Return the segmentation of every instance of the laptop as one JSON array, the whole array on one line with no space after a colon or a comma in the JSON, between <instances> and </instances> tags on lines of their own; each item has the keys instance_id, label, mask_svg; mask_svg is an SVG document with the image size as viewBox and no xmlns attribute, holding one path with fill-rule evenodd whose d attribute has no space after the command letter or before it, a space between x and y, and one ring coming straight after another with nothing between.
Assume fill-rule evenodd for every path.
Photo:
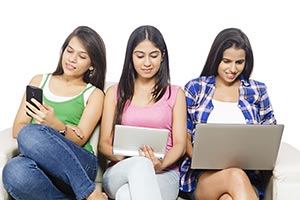
<instances>
[{"instance_id":1,"label":"laptop","mask_svg":"<svg viewBox=\"0 0 300 200\"><path fill-rule=\"evenodd\" d=\"M169 131L166 129L162 129L150 128L130 126L120 125L116 125L115 128L113 143L113 154L117 155L132 156L138 156L139 154L138 149L144 145L150 145L154 151L154 155L158 158L164 158L166 151L166 147L169 135Z\"/></svg>"},{"instance_id":2,"label":"laptop","mask_svg":"<svg viewBox=\"0 0 300 200\"><path fill-rule=\"evenodd\" d=\"M237 167L242 169L257 170L273 170L274 168L278 153L284 128L284 124L270 125L261 125L231 124L197 124L194 142L192 158L191 168L196 169L222 169L232 167Z\"/></svg>"}]
</instances>

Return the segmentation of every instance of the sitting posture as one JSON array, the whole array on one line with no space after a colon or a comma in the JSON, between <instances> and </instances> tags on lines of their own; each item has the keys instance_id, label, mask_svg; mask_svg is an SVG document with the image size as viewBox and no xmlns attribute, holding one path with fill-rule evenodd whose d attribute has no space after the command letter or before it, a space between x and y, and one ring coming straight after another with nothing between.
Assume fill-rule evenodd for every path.
<instances>
[{"instance_id":1,"label":"sitting posture","mask_svg":"<svg viewBox=\"0 0 300 200\"><path fill-rule=\"evenodd\" d=\"M62 46L58 66L52 74L37 75L32 78L29 84L41 88L43 92L43 102L39 103L36 99L31 99L32 104L26 101L25 94L22 100L13 125L13 137L17 138L20 155L10 160L3 169L3 183L9 194L15 199L39 200L46 199L107 199L107 195L96 188L94 182L98 168L98 161L89 142L89 138L101 118L104 99L104 87L106 71L106 49L103 41L97 32L87 26L79 26L66 39Z\"/></svg>"},{"instance_id":2,"label":"sitting posture","mask_svg":"<svg viewBox=\"0 0 300 200\"><path fill-rule=\"evenodd\" d=\"M168 53L166 45L162 35L159 30L152 26L142 26L134 30L129 39L127 47L123 69L119 83L109 88L106 94L105 98L103 115L101 123L101 130L99 146L100 151L111 161L108 168L103 175L103 188L109 197L119 200L129 199L136 200L176 200L179 190L179 172L176 163L185 153L186 145L186 106L184 92L180 87L173 85L169 83L170 78ZM166 149L166 155L162 160L155 157L151 146L146 144L140 148L140 156L130 157L119 156L112 153L114 133L114 128L116 124L153 128L160 128L169 130L169 137Z\"/></svg>"},{"instance_id":3,"label":"sitting posture","mask_svg":"<svg viewBox=\"0 0 300 200\"><path fill-rule=\"evenodd\" d=\"M182 163L180 171L181 172L180 189L188 195L190 199L233 200L255 200L264 195L265 184L266 180L270 174L261 171L251 170L244 171L238 168L229 168L221 170L197 170L191 169L192 150L196 124L201 123L229 123L264 124L275 124L276 122L266 88L264 83L249 79L253 68L253 55L251 46L247 37L241 30L234 28L229 28L220 32L215 39L213 43L204 67L201 76L190 81L185 85L185 89L187 106L187 122L188 130L187 155Z\"/></svg>"}]
</instances>

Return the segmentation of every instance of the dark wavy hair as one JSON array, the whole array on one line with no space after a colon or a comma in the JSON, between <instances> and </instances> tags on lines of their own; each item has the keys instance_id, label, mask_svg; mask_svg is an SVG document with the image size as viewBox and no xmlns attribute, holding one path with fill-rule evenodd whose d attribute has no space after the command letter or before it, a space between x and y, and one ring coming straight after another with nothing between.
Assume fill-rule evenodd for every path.
<instances>
[{"instance_id":1,"label":"dark wavy hair","mask_svg":"<svg viewBox=\"0 0 300 200\"><path fill-rule=\"evenodd\" d=\"M67 37L61 48L60 56L56 70L53 73L53 75L60 75L64 73L62 65L62 60L63 54L70 41L73 37L77 37L81 41L87 52L91 60L91 64L94 68L92 73L93 74L89 75L89 70L84 74L83 78L84 82L92 84L102 90L104 90L104 87L106 75L106 50L104 42L100 35L94 30L89 27L85 26L79 26Z\"/></svg>"},{"instance_id":2,"label":"dark wavy hair","mask_svg":"<svg viewBox=\"0 0 300 200\"><path fill-rule=\"evenodd\" d=\"M223 54L225 50L234 46L238 48L243 49L245 52L245 67L242 73L241 74L244 78L248 80L249 79L253 69L254 61L251 45L248 38L244 32L237 28L229 28L221 31L216 37L212 45L210 50L205 64L200 76L209 76L214 75L215 77L218 73L218 67L223 57Z\"/></svg>"},{"instance_id":3,"label":"dark wavy hair","mask_svg":"<svg viewBox=\"0 0 300 200\"><path fill-rule=\"evenodd\" d=\"M134 94L134 84L137 73L134 68L133 64L132 55L135 48L139 43L147 39L153 43L161 52L163 61L162 62L159 70L155 76L156 80L152 96L155 102L159 101L166 91L170 84L170 76L169 63L168 52L167 47L162 34L158 29L154 27L149 25L144 25L146 26L141 26L135 29L130 36L128 41L122 73L119 81L117 93L117 103L114 123L116 124L120 123L125 105L128 100L131 101Z\"/></svg>"}]
</instances>

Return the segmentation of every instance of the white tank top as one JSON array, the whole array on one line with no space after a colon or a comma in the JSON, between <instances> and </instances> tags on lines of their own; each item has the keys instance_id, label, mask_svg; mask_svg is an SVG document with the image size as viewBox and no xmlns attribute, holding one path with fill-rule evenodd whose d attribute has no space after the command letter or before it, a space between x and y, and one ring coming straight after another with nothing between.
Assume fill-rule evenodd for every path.
<instances>
[{"instance_id":1,"label":"white tank top","mask_svg":"<svg viewBox=\"0 0 300 200\"><path fill-rule=\"evenodd\" d=\"M239 107L238 102L224 102L213 99L212 102L212 103L214 106L214 108L210 114L208 118L207 124L208 123L227 123L244 124L246 123L245 118L240 108Z\"/></svg>"}]
</instances>

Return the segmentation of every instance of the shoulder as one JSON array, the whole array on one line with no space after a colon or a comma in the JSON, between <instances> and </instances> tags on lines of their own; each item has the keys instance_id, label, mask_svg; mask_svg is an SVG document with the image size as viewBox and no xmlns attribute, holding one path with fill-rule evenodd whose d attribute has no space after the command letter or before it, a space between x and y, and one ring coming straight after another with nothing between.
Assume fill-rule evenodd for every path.
<instances>
[{"instance_id":1,"label":"shoulder","mask_svg":"<svg viewBox=\"0 0 300 200\"><path fill-rule=\"evenodd\" d=\"M252 79L247 80L249 81L244 81L243 84L244 86L259 90L265 90L267 87L265 83L263 82Z\"/></svg>"},{"instance_id":2,"label":"shoulder","mask_svg":"<svg viewBox=\"0 0 300 200\"><path fill-rule=\"evenodd\" d=\"M43 75L45 74L38 74L34 76L31 78L31 79L29 84L35 86L37 86L37 88L40 84L43 78Z\"/></svg>"},{"instance_id":3,"label":"shoulder","mask_svg":"<svg viewBox=\"0 0 300 200\"><path fill-rule=\"evenodd\" d=\"M103 98L104 97L104 93L101 89L94 86L94 89L91 95L93 95Z\"/></svg>"},{"instance_id":4,"label":"shoulder","mask_svg":"<svg viewBox=\"0 0 300 200\"><path fill-rule=\"evenodd\" d=\"M87 101L88 103L95 102L93 103L98 104L100 103L101 105L104 100L104 92L100 89L94 86L92 86L88 91L90 90L91 91L86 93L89 95Z\"/></svg>"},{"instance_id":5,"label":"shoulder","mask_svg":"<svg viewBox=\"0 0 300 200\"><path fill-rule=\"evenodd\" d=\"M181 86L171 84L169 88L170 88L170 93L171 91L170 95L171 93L171 98L175 99L176 98L179 96L185 96L184 93L183 89L180 87Z\"/></svg>"},{"instance_id":6,"label":"shoulder","mask_svg":"<svg viewBox=\"0 0 300 200\"><path fill-rule=\"evenodd\" d=\"M116 84L109 86L106 91L105 93L105 97L106 101L110 101L115 102L115 101L117 94L117 85L119 84Z\"/></svg>"},{"instance_id":7,"label":"shoulder","mask_svg":"<svg viewBox=\"0 0 300 200\"><path fill-rule=\"evenodd\" d=\"M244 87L246 91L247 89L247 94L256 94L260 96L262 96L266 94L267 94L267 87L265 83L255 80L251 79L250 79L247 81L243 81L242 84L243 82L243 87Z\"/></svg>"},{"instance_id":8,"label":"shoulder","mask_svg":"<svg viewBox=\"0 0 300 200\"><path fill-rule=\"evenodd\" d=\"M212 88L215 83L215 77L213 76L201 76L196 78L195 78L187 82L184 87L184 90L189 93L194 94L198 94L198 91L202 90L202 88Z\"/></svg>"},{"instance_id":9,"label":"shoulder","mask_svg":"<svg viewBox=\"0 0 300 200\"><path fill-rule=\"evenodd\" d=\"M115 84L108 86L108 87L106 91L106 95L114 95L115 92L117 88L117 84Z\"/></svg>"}]
</instances>

